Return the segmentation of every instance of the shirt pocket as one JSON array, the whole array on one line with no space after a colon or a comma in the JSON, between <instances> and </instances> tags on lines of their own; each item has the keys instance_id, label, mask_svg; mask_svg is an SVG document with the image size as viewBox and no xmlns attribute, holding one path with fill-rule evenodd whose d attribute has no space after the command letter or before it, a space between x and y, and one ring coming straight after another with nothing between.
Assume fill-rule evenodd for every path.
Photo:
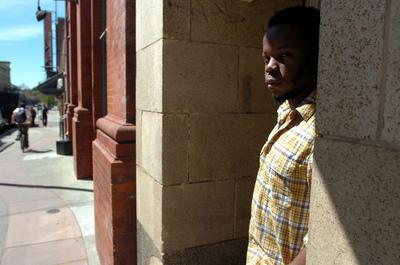
<instances>
[{"instance_id":1,"label":"shirt pocket","mask_svg":"<svg viewBox=\"0 0 400 265\"><path fill-rule=\"evenodd\" d=\"M290 190L285 182L285 180L281 178L277 175L271 175L268 187L269 187L268 194L269 207L273 215L278 216L276 217L281 216L282 211L284 211L289 208L290 208L291 202Z\"/></svg>"},{"instance_id":2,"label":"shirt pocket","mask_svg":"<svg viewBox=\"0 0 400 265\"><path fill-rule=\"evenodd\" d=\"M280 214L284 210L286 211L293 206L293 202L297 201L301 198L303 198L304 193L307 192L307 188L308 184L307 177L308 170L307 164L294 163L291 163L284 166L286 167L276 166L271 168L271 172L269 184L270 190L268 195L271 207L271 211L275 214Z\"/></svg>"}]
</instances>

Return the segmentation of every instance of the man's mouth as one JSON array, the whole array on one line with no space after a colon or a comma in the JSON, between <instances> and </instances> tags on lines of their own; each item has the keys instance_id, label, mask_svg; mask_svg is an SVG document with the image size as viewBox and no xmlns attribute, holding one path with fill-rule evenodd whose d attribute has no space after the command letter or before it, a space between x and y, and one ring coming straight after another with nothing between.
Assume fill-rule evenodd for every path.
<instances>
[{"instance_id":1,"label":"man's mouth","mask_svg":"<svg viewBox=\"0 0 400 265\"><path fill-rule=\"evenodd\" d=\"M271 75L266 75L265 80L266 85L277 85L281 83L281 80L280 79L275 77Z\"/></svg>"},{"instance_id":2,"label":"man's mouth","mask_svg":"<svg viewBox=\"0 0 400 265\"><path fill-rule=\"evenodd\" d=\"M268 85L276 85L282 83L280 81L272 80L267 80L266 83Z\"/></svg>"},{"instance_id":3,"label":"man's mouth","mask_svg":"<svg viewBox=\"0 0 400 265\"><path fill-rule=\"evenodd\" d=\"M282 81L277 80L279 79L271 78L267 78L265 83L267 83L265 84L269 87L276 86L282 83L280 82Z\"/></svg>"}]
</instances>

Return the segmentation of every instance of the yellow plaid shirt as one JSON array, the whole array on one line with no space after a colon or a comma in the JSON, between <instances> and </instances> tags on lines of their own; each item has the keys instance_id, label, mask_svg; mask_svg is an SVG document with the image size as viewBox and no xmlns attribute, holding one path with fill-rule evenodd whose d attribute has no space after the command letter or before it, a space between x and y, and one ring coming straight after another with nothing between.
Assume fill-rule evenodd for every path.
<instances>
[{"instance_id":1,"label":"yellow plaid shirt","mask_svg":"<svg viewBox=\"0 0 400 265\"><path fill-rule=\"evenodd\" d=\"M296 256L306 243L308 228L312 157L314 142L317 132L315 126L315 92L312 92L295 110L291 110L286 100L278 109L278 123L270 134L266 143L263 147L260 156L260 166L253 195L249 233L249 244L247 254L247 265L273 264L278 265L289 264Z\"/></svg>"}]
</instances>

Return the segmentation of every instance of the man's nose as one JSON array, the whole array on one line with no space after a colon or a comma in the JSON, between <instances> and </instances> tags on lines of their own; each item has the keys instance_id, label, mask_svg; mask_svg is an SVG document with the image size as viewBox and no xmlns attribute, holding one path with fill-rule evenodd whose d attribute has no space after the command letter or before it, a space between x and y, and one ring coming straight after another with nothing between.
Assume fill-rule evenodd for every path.
<instances>
[{"instance_id":1,"label":"man's nose","mask_svg":"<svg viewBox=\"0 0 400 265\"><path fill-rule=\"evenodd\" d=\"M272 57L271 57L268 62L265 66L265 71L268 73L275 71L278 69L278 64L277 60L276 60Z\"/></svg>"}]
</instances>

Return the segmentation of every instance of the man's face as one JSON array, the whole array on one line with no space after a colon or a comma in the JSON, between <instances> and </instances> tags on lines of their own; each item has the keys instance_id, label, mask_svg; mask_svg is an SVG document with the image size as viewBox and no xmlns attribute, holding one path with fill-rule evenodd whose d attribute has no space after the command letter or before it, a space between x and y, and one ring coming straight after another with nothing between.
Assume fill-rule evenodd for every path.
<instances>
[{"instance_id":1,"label":"man's face","mask_svg":"<svg viewBox=\"0 0 400 265\"><path fill-rule=\"evenodd\" d=\"M306 47L304 42L299 37L299 31L297 27L289 25L275 25L270 28L263 39L263 54L265 65L265 81L266 85L271 91L276 100L280 102L299 96L305 88L310 82L310 72L306 67Z\"/></svg>"}]
</instances>

